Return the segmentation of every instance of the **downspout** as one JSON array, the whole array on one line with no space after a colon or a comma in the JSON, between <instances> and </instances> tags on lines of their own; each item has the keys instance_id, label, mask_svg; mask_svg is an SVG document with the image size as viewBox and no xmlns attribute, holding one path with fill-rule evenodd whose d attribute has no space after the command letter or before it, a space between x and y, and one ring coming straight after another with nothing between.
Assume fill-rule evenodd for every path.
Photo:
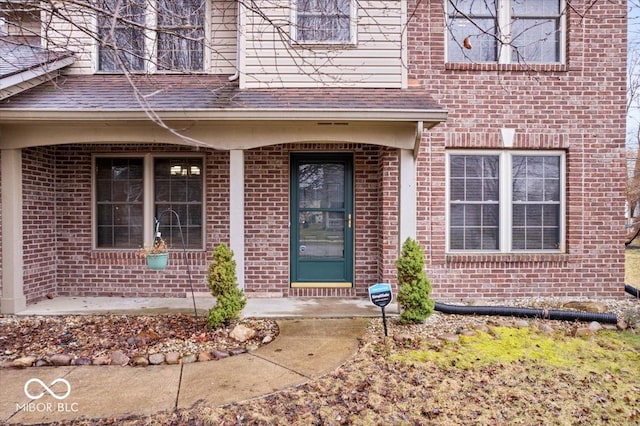
<instances>
[{"instance_id":1,"label":"downspout","mask_svg":"<svg viewBox=\"0 0 640 426\"><path fill-rule=\"evenodd\" d=\"M637 298L640 298L640 290L628 284L625 284L625 291L633 296Z\"/></svg>"},{"instance_id":2,"label":"downspout","mask_svg":"<svg viewBox=\"0 0 640 426\"><path fill-rule=\"evenodd\" d=\"M499 306L463 306L451 305L435 302L435 310L446 314L467 315L509 316L524 318L535 318L566 321L596 321L602 323L617 324L617 315L605 313L594 313L578 311L551 310L541 309L519 308Z\"/></svg>"}]
</instances>

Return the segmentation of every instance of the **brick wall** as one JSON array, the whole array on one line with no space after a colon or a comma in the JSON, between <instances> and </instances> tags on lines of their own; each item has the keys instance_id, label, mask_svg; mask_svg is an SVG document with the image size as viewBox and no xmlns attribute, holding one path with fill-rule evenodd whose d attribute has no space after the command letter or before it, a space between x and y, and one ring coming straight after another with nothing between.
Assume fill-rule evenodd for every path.
<instances>
[{"instance_id":1,"label":"brick wall","mask_svg":"<svg viewBox=\"0 0 640 426\"><path fill-rule=\"evenodd\" d=\"M435 297L450 299L547 295L583 296L622 296L624 269L624 173L623 154L625 131L625 110L626 4L607 2L573 2L568 11L567 65L541 66L494 65L484 64L446 65L444 54L444 24L442 2L410 2L409 9L416 12L408 34L409 46L410 84L423 86L450 112L447 122L424 134L418 164L419 240L425 248L429 273L433 284ZM504 127L516 129L515 149L558 149L566 151L567 253L550 255L445 255L445 151L451 148L502 148L499 130ZM575 12L587 10L584 19Z\"/></svg>"},{"instance_id":2,"label":"brick wall","mask_svg":"<svg viewBox=\"0 0 640 426\"><path fill-rule=\"evenodd\" d=\"M163 271L149 271L144 261L136 256L135 251L92 250L91 189L91 154L130 153L134 155L149 152L157 153L166 152L176 153L189 152L189 148L161 145L119 146L67 145L56 147L57 202L56 213L56 239L58 250L58 281L57 294L64 295L95 296L181 297L191 290L181 247L171 247L170 267ZM212 247L221 242L228 242L228 153L216 151L205 151L206 184L208 189L206 196L207 225L206 230L206 250L187 252L191 267L193 287L196 292L208 292L206 280L207 266L210 261Z\"/></svg>"},{"instance_id":3,"label":"brick wall","mask_svg":"<svg viewBox=\"0 0 640 426\"><path fill-rule=\"evenodd\" d=\"M348 297L353 296L366 296L368 287L379 280L378 262L379 254L379 191L379 147L344 144L328 145L320 144L295 144L293 145L267 147L245 151L245 229L246 235L245 282L247 293L276 296L305 296L309 297L330 296ZM289 157L291 152L306 152L336 152L345 151L354 153L355 212L354 216L355 236L355 262L354 271L355 281L353 289L289 289Z\"/></svg>"},{"instance_id":4,"label":"brick wall","mask_svg":"<svg viewBox=\"0 0 640 426\"><path fill-rule=\"evenodd\" d=\"M23 166L23 250L24 258L23 262L24 290L28 303L34 300L41 299L48 293L56 291L57 269L55 224L56 208L56 193L50 189L55 185L54 147L25 149L22 154Z\"/></svg>"}]
</instances>

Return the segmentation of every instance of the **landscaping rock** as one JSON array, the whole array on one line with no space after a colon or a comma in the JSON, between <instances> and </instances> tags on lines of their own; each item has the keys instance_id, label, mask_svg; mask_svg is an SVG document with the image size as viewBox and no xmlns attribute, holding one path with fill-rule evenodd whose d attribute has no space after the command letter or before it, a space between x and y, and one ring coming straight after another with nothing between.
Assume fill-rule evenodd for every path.
<instances>
[{"instance_id":1,"label":"landscaping rock","mask_svg":"<svg viewBox=\"0 0 640 426\"><path fill-rule=\"evenodd\" d=\"M74 364L79 366L90 365L92 364L92 360L90 358L84 357L80 357L74 360Z\"/></svg>"},{"instance_id":2,"label":"landscaping rock","mask_svg":"<svg viewBox=\"0 0 640 426\"><path fill-rule=\"evenodd\" d=\"M142 356L137 356L132 358L132 361L135 366L140 366L144 367L149 365L149 359L146 358L148 357Z\"/></svg>"},{"instance_id":3,"label":"landscaping rock","mask_svg":"<svg viewBox=\"0 0 640 426\"><path fill-rule=\"evenodd\" d=\"M52 365L57 366L66 366L70 365L73 358L69 355L65 354L55 354L50 357L50 361Z\"/></svg>"},{"instance_id":4,"label":"landscaping rock","mask_svg":"<svg viewBox=\"0 0 640 426\"><path fill-rule=\"evenodd\" d=\"M15 360L11 363L12 366L18 368L22 368L31 367L36 361L36 357L30 356L25 356L27 357L22 357Z\"/></svg>"},{"instance_id":5,"label":"landscaping rock","mask_svg":"<svg viewBox=\"0 0 640 426\"><path fill-rule=\"evenodd\" d=\"M211 352L213 353L212 354L215 358L216 359L222 359L227 358L230 356L228 352L225 351L215 350Z\"/></svg>"},{"instance_id":6,"label":"landscaping rock","mask_svg":"<svg viewBox=\"0 0 640 426\"><path fill-rule=\"evenodd\" d=\"M232 348L228 351L231 356L236 356L247 352L245 348L239 347L235 348Z\"/></svg>"},{"instance_id":7,"label":"landscaping rock","mask_svg":"<svg viewBox=\"0 0 640 426\"><path fill-rule=\"evenodd\" d=\"M165 361L166 363L171 365L178 364L180 361L180 354L176 352L168 352L165 357Z\"/></svg>"},{"instance_id":8,"label":"landscaping rock","mask_svg":"<svg viewBox=\"0 0 640 426\"><path fill-rule=\"evenodd\" d=\"M440 338L440 339L446 342L454 343L459 341L459 335L455 334L444 334L438 337Z\"/></svg>"},{"instance_id":9,"label":"landscaping rock","mask_svg":"<svg viewBox=\"0 0 640 426\"><path fill-rule=\"evenodd\" d=\"M182 357L182 363L186 364L190 363L194 363L196 360L196 355L192 354L187 354Z\"/></svg>"},{"instance_id":10,"label":"landscaping rock","mask_svg":"<svg viewBox=\"0 0 640 426\"><path fill-rule=\"evenodd\" d=\"M265 344L267 344L274 340L273 339L270 335L265 336L262 340L262 343Z\"/></svg>"},{"instance_id":11,"label":"landscaping rock","mask_svg":"<svg viewBox=\"0 0 640 426\"><path fill-rule=\"evenodd\" d=\"M213 359L212 353L208 351L204 351L204 352L199 353L198 357L198 361L200 362L209 361Z\"/></svg>"},{"instance_id":12,"label":"landscaping rock","mask_svg":"<svg viewBox=\"0 0 640 426\"><path fill-rule=\"evenodd\" d=\"M540 331L547 334L551 334L554 332L554 328L549 325L545 323L543 323L538 326L538 327Z\"/></svg>"},{"instance_id":13,"label":"landscaping rock","mask_svg":"<svg viewBox=\"0 0 640 426\"><path fill-rule=\"evenodd\" d=\"M119 365L123 366L129 363L130 358L121 351L113 351L115 352L111 352L110 357L111 361L111 365Z\"/></svg>"},{"instance_id":14,"label":"landscaping rock","mask_svg":"<svg viewBox=\"0 0 640 426\"><path fill-rule=\"evenodd\" d=\"M591 330L595 333L602 329L602 325L598 322L596 321L594 321L589 324L588 328Z\"/></svg>"},{"instance_id":15,"label":"landscaping rock","mask_svg":"<svg viewBox=\"0 0 640 426\"><path fill-rule=\"evenodd\" d=\"M252 329L242 324L238 324L240 325L235 326L231 332L230 337L239 342L245 342L249 340L255 336L256 332Z\"/></svg>"},{"instance_id":16,"label":"landscaping rock","mask_svg":"<svg viewBox=\"0 0 640 426\"><path fill-rule=\"evenodd\" d=\"M163 363L164 361L165 363L165 355L162 353L154 353L156 354L151 354L148 359L150 364L154 365L158 365Z\"/></svg>"},{"instance_id":17,"label":"landscaping rock","mask_svg":"<svg viewBox=\"0 0 640 426\"><path fill-rule=\"evenodd\" d=\"M35 364L36 367L49 366L51 365L47 360L43 359L38 359Z\"/></svg>"},{"instance_id":18,"label":"landscaping rock","mask_svg":"<svg viewBox=\"0 0 640 426\"><path fill-rule=\"evenodd\" d=\"M516 328L526 328L530 326L528 321L524 320L516 320L514 324Z\"/></svg>"},{"instance_id":19,"label":"landscaping rock","mask_svg":"<svg viewBox=\"0 0 640 426\"><path fill-rule=\"evenodd\" d=\"M580 327L576 328L575 333L574 332L575 337L580 337L591 336L595 334L593 330L588 327Z\"/></svg>"},{"instance_id":20,"label":"landscaping rock","mask_svg":"<svg viewBox=\"0 0 640 426\"><path fill-rule=\"evenodd\" d=\"M110 365L111 361L111 360L109 356L98 356L94 358L93 357L92 364L95 365Z\"/></svg>"}]
</instances>

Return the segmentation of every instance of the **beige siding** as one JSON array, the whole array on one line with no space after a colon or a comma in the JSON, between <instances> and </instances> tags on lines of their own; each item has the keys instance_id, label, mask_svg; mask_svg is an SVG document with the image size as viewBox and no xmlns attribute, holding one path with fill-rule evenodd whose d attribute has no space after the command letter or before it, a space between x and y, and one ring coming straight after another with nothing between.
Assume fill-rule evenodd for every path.
<instances>
[{"instance_id":1,"label":"beige siding","mask_svg":"<svg viewBox=\"0 0 640 426\"><path fill-rule=\"evenodd\" d=\"M216 0L211 2L210 46L209 50L210 54L210 72L216 74L234 74L236 70L237 40L237 2L233 0L220 1Z\"/></svg>"},{"instance_id":2,"label":"beige siding","mask_svg":"<svg viewBox=\"0 0 640 426\"><path fill-rule=\"evenodd\" d=\"M43 14L43 30L45 34L45 47L56 49L70 49L76 52L76 62L66 72L73 74L82 74L93 73L97 67L97 45L94 34L96 27L95 18L88 12L74 8L67 1L59 4L59 13L63 14L65 18ZM237 4L234 0L216 1L211 1L210 12L210 18L208 23L209 37L206 41L205 58L208 62L206 68L207 72L218 74L232 74L236 73L237 37L236 27L237 13Z\"/></svg>"},{"instance_id":3,"label":"beige siding","mask_svg":"<svg viewBox=\"0 0 640 426\"><path fill-rule=\"evenodd\" d=\"M358 2L357 21L357 41L356 45L332 46L294 46L290 39L290 30L291 10L289 1L260 0L256 3L261 13L247 11L245 30L245 65L242 76L244 87L250 88L265 87L320 87L324 85L366 87L388 87L399 88L402 84L402 14L400 1L371 0Z\"/></svg>"}]
</instances>

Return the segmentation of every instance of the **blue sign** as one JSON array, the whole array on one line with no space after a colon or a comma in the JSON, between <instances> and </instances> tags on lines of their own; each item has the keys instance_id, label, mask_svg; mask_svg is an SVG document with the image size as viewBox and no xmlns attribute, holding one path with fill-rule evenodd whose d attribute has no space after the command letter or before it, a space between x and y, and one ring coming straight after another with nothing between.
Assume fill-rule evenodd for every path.
<instances>
[{"instance_id":1,"label":"blue sign","mask_svg":"<svg viewBox=\"0 0 640 426\"><path fill-rule=\"evenodd\" d=\"M375 305L383 308L389 304L392 300L392 294L391 285L387 283L379 283L369 287L369 294L371 302Z\"/></svg>"}]
</instances>

